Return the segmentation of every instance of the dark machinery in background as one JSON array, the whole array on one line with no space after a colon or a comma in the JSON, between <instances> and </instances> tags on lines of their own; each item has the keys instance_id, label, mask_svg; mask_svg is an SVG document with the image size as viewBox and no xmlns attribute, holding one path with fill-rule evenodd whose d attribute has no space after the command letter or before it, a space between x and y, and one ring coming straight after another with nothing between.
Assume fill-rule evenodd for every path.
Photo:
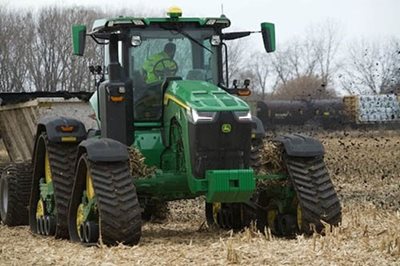
<instances>
[{"instance_id":1,"label":"dark machinery in background","mask_svg":"<svg viewBox=\"0 0 400 266\"><path fill-rule=\"evenodd\" d=\"M265 128L271 131L289 128L294 131L298 130L302 131L323 129L324 130L364 129L383 128L391 129L400 128L400 122L398 109L392 107L388 108L379 106L378 107L373 104L366 106L363 101L366 96L349 96L341 98L326 99L306 101L304 100L270 100L257 102L257 116L262 122ZM381 98L387 95L380 95L378 96L368 96L370 97ZM366 118L365 113L369 112L371 116ZM380 111L382 114L375 114ZM390 98L388 94L386 98Z\"/></svg>"}]
</instances>

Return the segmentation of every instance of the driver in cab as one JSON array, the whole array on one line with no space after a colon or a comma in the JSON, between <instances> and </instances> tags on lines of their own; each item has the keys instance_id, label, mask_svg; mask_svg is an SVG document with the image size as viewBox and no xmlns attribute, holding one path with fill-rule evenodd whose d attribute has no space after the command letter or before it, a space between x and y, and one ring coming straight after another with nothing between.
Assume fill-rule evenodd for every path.
<instances>
[{"instance_id":1,"label":"driver in cab","mask_svg":"<svg viewBox=\"0 0 400 266\"><path fill-rule=\"evenodd\" d=\"M176 45L170 42L164 46L164 50L158 53L151 56L144 62L143 66L144 80L146 84L151 84L159 81L165 78L165 77L172 76L176 73L177 69L177 63L173 60L175 53L176 49Z\"/></svg>"}]
</instances>

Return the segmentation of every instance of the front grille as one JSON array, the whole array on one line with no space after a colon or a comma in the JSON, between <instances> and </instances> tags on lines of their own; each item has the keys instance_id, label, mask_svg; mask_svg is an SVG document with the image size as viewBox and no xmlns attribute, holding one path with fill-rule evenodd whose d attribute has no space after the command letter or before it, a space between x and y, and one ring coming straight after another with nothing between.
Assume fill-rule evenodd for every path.
<instances>
[{"instance_id":1,"label":"front grille","mask_svg":"<svg viewBox=\"0 0 400 266\"><path fill-rule=\"evenodd\" d=\"M232 112L219 112L215 121L211 122L193 124L189 122L189 137L191 160L192 170L196 178L204 178L206 170L241 169L249 167L249 162L251 139L251 121L240 122L236 120ZM225 124L229 124L231 129L229 133L224 133L221 127Z\"/></svg>"}]
</instances>

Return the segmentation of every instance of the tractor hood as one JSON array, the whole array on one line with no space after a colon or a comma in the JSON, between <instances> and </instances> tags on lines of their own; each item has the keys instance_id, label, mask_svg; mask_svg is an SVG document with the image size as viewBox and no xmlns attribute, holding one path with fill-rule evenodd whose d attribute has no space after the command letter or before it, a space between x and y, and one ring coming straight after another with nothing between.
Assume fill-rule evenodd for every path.
<instances>
[{"instance_id":1,"label":"tractor hood","mask_svg":"<svg viewBox=\"0 0 400 266\"><path fill-rule=\"evenodd\" d=\"M210 83L204 81L182 80L177 81L171 81L165 93L164 100L165 105L171 100L175 102L185 109L194 109L197 111L249 111L250 109L246 102L237 97L233 96L220 88Z\"/></svg>"}]
</instances>

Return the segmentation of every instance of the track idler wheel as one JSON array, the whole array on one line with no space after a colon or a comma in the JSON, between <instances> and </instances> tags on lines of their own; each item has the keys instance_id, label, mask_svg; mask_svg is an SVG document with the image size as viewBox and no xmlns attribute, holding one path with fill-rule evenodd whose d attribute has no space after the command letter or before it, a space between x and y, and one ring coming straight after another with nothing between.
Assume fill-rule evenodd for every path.
<instances>
[{"instance_id":1,"label":"track idler wheel","mask_svg":"<svg viewBox=\"0 0 400 266\"><path fill-rule=\"evenodd\" d=\"M279 233L283 236L293 236L297 231L296 217L294 215L289 214L285 214L277 216L278 228Z\"/></svg>"},{"instance_id":2,"label":"track idler wheel","mask_svg":"<svg viewBox=\"0 0 400 266\"><path fill-rule=\"evenodd\" d=\"M44 235L44 221L43 217L39 217L41 218L37 218L36 221L37 231L40 235Z\"/></svg>"},{"instance_id":3,"label":"track idler wheel","mask_svg":"<svg viewBox=\"0 0 400 266\"><path fill-rule=\"evenodd\" d=\"M83 239L85 243L96 243L99 237L99 228L98 224L92 221L87 221L83 224L82 228L83 234Z\"/></svg>"},{"instance_id":4,"label":"track idler wheel","mask_svg":"<svg viewBox=\"0 0 400 266\"><path fill-rule=\"evenodd\" d=\"M54 217L47 215L46 215L43 220L44 226L44 233L46 236L50 236L55 234L56 228L56 221Z\"/></svg>"}]
</instances>

